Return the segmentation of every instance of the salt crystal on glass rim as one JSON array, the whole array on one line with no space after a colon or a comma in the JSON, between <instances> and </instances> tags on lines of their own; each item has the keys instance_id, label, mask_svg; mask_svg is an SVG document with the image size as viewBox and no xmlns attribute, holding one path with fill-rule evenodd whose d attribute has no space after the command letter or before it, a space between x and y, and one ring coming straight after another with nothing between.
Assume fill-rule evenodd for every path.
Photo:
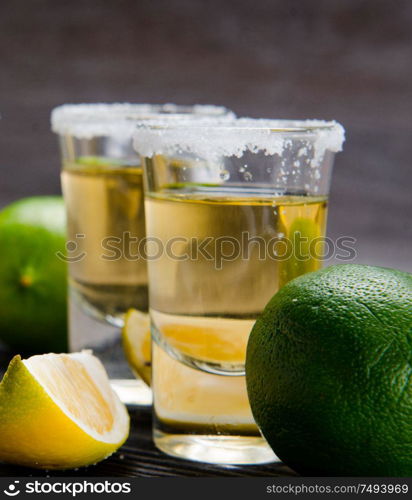
<instances>
[{"instance_id":1,"label":"salt crystal on glass rim","mask_svg":"<svg viewBox=\"0 0 412 500\"><path fill-rule=\"evenodd\" d=\"M198 105L190 106L171 104L143 104L121 103L87 103L83 104L64 104L53 109L51 115L51 125L53 132L62 135L71 135L81 139L90 139L94 137L104 136L131 137L138 122L161 117L166 120L188 119L207 119L220 118L233 119L235 116L233 112L222 106L208 105Z\"/></svg>"},{"instance_id":2,"label":"salt crystal on glass rim","mask_svg":"<svg viewBox=\"0 0 412 500\"><path fill-rule=\"evenodd\" d=\"M282 156L285 150L291 146L293 141L299 141L301 145L301 156L306 156L310 148L313 152L311 166L317 166L327 150L334 153L341 151L345 137L344 127L336 121L310 120L280 120L241 118L224 121L215 121L208 123L166 122L160 118L139 125L136 129L134 135L134 147L141 156L151 157L157 154L172 155L179 151L191 154L195 157L210 161L216 161L220 158L233 156L240 157L247 151L254 153L263 153L268 156L277 155Z\"/></svg>"}]
</instances>

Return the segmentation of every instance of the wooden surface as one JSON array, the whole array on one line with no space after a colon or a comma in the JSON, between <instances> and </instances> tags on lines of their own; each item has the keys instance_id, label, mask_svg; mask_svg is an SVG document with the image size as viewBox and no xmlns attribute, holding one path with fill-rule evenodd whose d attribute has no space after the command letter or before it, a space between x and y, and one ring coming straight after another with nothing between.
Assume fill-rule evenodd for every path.
<instances>
[{"instance_id":1,"label":"wooden surface","mask_svg":"<svg viewBox=\"0 0 412 500\"><path fill-rule=\"evenodd\" d=\"M286 476L295 475L289 468L280 463L262 466L217 466L178 459L166 456L154 447L151 437L151 416L150 409L130 409L131 421L131 431L129 439L121 449L103 462L94 466L77 470L63 471L42 471L3 464L0 464L0 476L31 476L35 477L58 476L76 476L83 477L87 476L124 477L165 477L176 476L191 477L196 476L200 477L233 476Z\"/></svg>"}]
</instances>

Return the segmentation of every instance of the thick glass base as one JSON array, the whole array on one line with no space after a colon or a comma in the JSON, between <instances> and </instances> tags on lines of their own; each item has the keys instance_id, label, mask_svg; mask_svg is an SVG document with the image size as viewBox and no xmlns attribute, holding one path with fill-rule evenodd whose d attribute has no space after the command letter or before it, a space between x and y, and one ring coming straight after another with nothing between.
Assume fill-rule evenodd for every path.
<instances>
[{"instance_id":1,"label":"thick glass base","mask_svg":"<svg viewBox=\"0 0 412 500\"><path fill-rule=\"evenodd\" d=\"M262 437L238 436L201 435L187 434L168 434L156 429L154 431L154 441L156 446L166 454L181 458L214 464L239 465L249 465L269 463L279 460Z\"/></svg>"},{"instance_id":2,"label":"thick glass base","mask_svg":"<svg viewBox=\"0 0 412 500\"><path fill-rule=\"evenodd\" d=\"M150 406L152 403L152 390L141 380L119 379L111 379L110 382L111 386L123 403L129 406Z\"/></svg>"},{"instance_id":3,"label":"thick glass base","mask_svg":"<svg viewBox=\"0 0 412 500\"><path fill-rule=\"evenodd\" d=\"M143 311L147 311L148 305L148 294L146 285L137 286L121 285L94 285L83 283L70 277L70 293L73 300L77 302L82 309L92 318L120 328L124 327L124 315L129 309L134 308Z\"/></svg>"},{"instance_id":4,"label":"thick glass base","mask_svg":"<svg viewBox=\"0 0 412 500\"><path fill-rule=\"evenodd\" d=\"M69 303L69 330L70 352L76 352L86 349L90 349L97 356L104 366L106 370L113 388L123 403L133 406L150 406L152 403L152 390L140 379L136 379L129 366L125 358L119 329L110 325L99 322L86 313L76 300L73 300L73 295L71 293Z\"/></svg>"}]
</instances>

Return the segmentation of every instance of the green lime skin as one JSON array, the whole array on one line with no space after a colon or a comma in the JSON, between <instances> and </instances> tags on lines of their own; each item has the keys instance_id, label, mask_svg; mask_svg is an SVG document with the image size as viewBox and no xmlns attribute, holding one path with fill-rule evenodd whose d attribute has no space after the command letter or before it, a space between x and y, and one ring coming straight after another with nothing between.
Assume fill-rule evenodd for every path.
<instances>
[{"instance_id":1,"label":"green lime skin","mask_svg":"<svg viewBox=\"0 0 412 500\"><path fill-rule=\"evenodd\" d=\"M0 212L0 340L17 352L41 353L50 351L61 352L67 350L67 263L56 254L65 255L66 227L65 210L62 198L57 196L42 196L22 199L11 204Z\"/></svg>"},{"instance_id":2,"label":"green lime skin","mask_svg":"<svg viewBox=\"0 0 412 500\"><path fill-rule=\"evenodd\" d=\"M301 276L288 283L271 299L252 330L247 350L246 369L247 388L253 415L265 438L281 460L303 475L332 476L412 476L412 275L398 270L364 265L348 265L331 266L331 267Z\"/></svg>"}]
</instances>

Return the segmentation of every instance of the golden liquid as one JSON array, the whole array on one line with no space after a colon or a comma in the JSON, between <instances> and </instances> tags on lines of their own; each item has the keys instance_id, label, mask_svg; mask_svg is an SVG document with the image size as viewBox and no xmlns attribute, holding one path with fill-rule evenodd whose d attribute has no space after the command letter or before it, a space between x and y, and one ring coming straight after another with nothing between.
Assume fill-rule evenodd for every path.
<instances>
[{"instance_id":1,"label":"golden liquid","mask_svg":"<svg viewBox=\"0 0 412 500\"><path fill-rule=\"evenodd\" d=\"M163 433L173 429L194 432L217 434L258 435L247 399L244 369L247 340L256 318L273 295L283 284L301 274L321 268L321 260L314 257L302 260L309 250L310 242L324 235L327 211L327 200L323 197L293 196L266 197L254 194L242 197L231 195L228 191L220 193L205 188L203 192L188 193L171 190L150 195L146 199L146 221L149 235L162 241L164 245L173 238L180 237L173 245L173 257L166 255L149 262L150 285L150 305L153 340L153 381L156 424ZM281 259L271 252L262 253L264 245L270 248L270 241L293 241L297 233L308 240L301 244L300 253ZM215 242L222 238L238 241L239 252L230 259L221 259L233 253L233 243L223 243L219 246L208 245L209 256L196 255L195 246L210 237ZM279 243L274 248L283 256L285 244ZM249 244L244 240L244 232L248 234ZM184 258L194 254L196 258Z\"/></svg>"},{"instance_id":2,"label":"golden liquid","mask_svg":"<svg viewBox=\"0 0 412 500\"><path fill-rule=\"evenodd\" d=\"M91 161L92 164L76 163L65 163L62 175L62 186L68 215L68 240L76 243L78 247L67 255L73 260L69 263L70 285L85 308L102 317L121 317L128 308L134 307L143 311L147 310L147 269L146 262L138 257L138 243L145 235L142 170L139 166L119 165L111 164L105 158L101 164ZM75 257L83 255L83 258L76 261Z\"/></svg>"}]
</instances>

